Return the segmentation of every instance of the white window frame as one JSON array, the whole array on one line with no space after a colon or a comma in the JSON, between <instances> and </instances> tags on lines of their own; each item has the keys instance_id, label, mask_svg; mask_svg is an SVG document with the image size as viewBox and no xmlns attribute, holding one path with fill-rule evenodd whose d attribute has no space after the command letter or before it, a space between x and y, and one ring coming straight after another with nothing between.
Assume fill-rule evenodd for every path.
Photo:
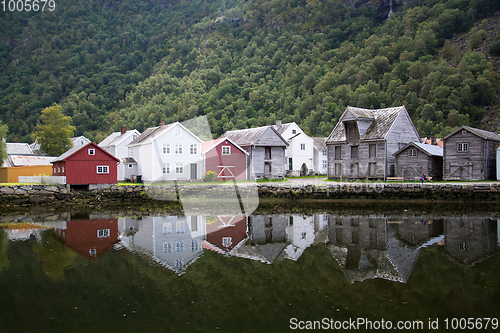
<instances>
[{"instance_id":1,"label":"white window frame","mask_svg":"<svg viewBox=\"0 0 500 333\"><path fill-rule=\"evenodd\" d=\"M170 163L163 163L162 168L162 173L165 174L170 174L171 172Z\"/></svg>"},{"instance_id":2,"label":"white window frame","mask_svg":"<svg viewBox=\"0 0 500 333\"><path fill-rule=\"evenodd\" d=\"M221 154L224 155L231 155L231 146L222 146Z\"/></svg>"},{"instance_id":3,"label":"white window frame","mask_svg":"<svg viewBox=\"0 0 500 333\"><path fill-rule=\"evenodd\" d=\"M107 165L98 165L96 168L97 174L109 174L109 166ZM101 167L101 171L100 169Z\"/></svg>"},{"instance_id":4,"label":"white window frame","mask_svg":"<svg viewBox=\"0 0 500 333\"><path fill-rule=\"evenodd\" d=\"M327 160L323 160L322 163L323 168L327 168L328 166L328 161Z\"/></svg>"},{"instance_id":5,"label":"white window frame","mask_svg":"<svg viewBox=\"0 0 500 333\"><path fill-rule=\"evenodd\" d=\"M306 145L303 143L301 143L300 146L300 150L304 150L305 152L306 148Z\"/></svg>"},{"instance_id":6,"label":"white window frame","mask_svg":"<svg viewBox=\"0 0 500 333\"><path fill-rule=\"evenodd\" d=\"M174 129L174 136L177 137L181 137L181 128L177 127L175 128Z\"/></svg>"},{"instance_id":7,"label":"white window frame","mask_svg":"<svg viewBox=\"0 0 500 333\"><path fill-rule=\"evenodd\" d=\"M296 130L294 129L292 129L292 134L296 134Z\"/></svg>"},{"instance_id":8,"label":"white window frame","mask_svg":"<svg viewBox=\"0 0 500 333\"><path fill-rule=\"evenodd\" d=\"M169 155L171 154L170 143L163 143L162 146L162 154L165 155Z\"/></svg>"},{"instance_id":9,"label":"white window frame","mask_svg":"<svg viewBox=\"0 0 500 333\"><path fill-rule=\"evenodd\" d=\"M95 155L95 149L93 148L89 148L88 151L88 155Z\"/></svg>"},{"instance_id":10,"label":"white window frame","mask_svg":"<svg viewBox=\"0 0 500 333\"><path fill-rule=\"evenodd\" d=\"M322 153L323 151L323 156L327 156L327 150L323 150Z\"/></svg>"},{"instance_id":11,"label":"white window frame","mask_svg":"<svg viewBox=\"0 0 500 333\"><path fill-rule=\"evenodd\" d=\"M184 164L182 163L176 163L175 168L175 173L178 174L184 174Z\"/></svg>"},{"instance_id":12,"label":"white window frame","mask_svg":"<svg viewBox=\"0 0 500 333\"><path fill-rule=\"evenodd\" d=\"M468 152L469 150L469 144L467 143L457 143L457 152Z\"/></svg>"},{"instance_id":13,"label":"white window frame","mask_svg":"<svg viewBox=\"0 0 500 333\"><path fill-rule=\"evenodd\" d=\"M181 155L183 154L182 150L183 152L183 145L180 143L175 143L174 146L174 154L177 155Z\"/></svg>"},{"instance_id":14,"label":"white window frame","mask_svg":"<svg viewBox=\"0 0 500 333\"><path fill-rule=\"evenodd\" d=\"M197 154L198 146L197 144L190 144L190 155L195 155Z\"/></svg>"},{"instance_id":15,"label":"white window frame","mask_svg":"<svg viewBox=\"0 0 500 333\"><path fill-rule=\"evenodd\" d=\"M98 229L97 232L97 237L100 238L105 238L110 237L110 229Z\"/></svg>"},{"instance_id":16,"label":"white window frame","mask_svg":"<svg viewBox=\"0 0 500 333\"><path fill-rule=\"evenodd\" d=\"M417 157L417 149L409 149L408 152L408 157Z\"/></svg>"}]
</instances>

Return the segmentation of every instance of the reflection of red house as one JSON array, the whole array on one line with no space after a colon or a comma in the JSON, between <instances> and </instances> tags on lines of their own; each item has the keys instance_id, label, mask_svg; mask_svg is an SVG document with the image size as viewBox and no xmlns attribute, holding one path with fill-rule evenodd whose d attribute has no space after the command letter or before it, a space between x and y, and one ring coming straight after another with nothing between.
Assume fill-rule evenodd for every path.
<instances>
[{"instance_id":1,"label":"reflection of red house","mask_svg":"<svg viewBox=\"0 0 500 333\"><path fill-rule=\"evenodd\" d=\"M229 139L224 138L208 141L202 143L202 153L205 159L205 172L212 171L216 174L215 180L243 180L247 179L247 159L248 153L243 149Z\"/></svg>"},{"instance_id":2,"label":"reflection of red house","mask_svg":"<svg viewBox=\"0 0 500 333\"><path fill-rule=\"evenodd\" d=\"M247 217L238 215L234 216L217 216L215 223L207 223L207 232L206 241L212 245L219 252L227 253L234 249L239 247L247 239Z\"/></svg>"},{"instance_id":3,"label":"reflection of red house","mask_svg":"<svg viewBox=\"0 0 500 333\"><path fill-rule=\"evenodd\" d=\"M56 228L54 231L55 236L63 242L65 246L89 260L94 260L113 248L114 244L119 241L118 236L118 220L116 217L111 219L81 220L72 220L67 222L65 229Z\"/></svg>"},{"instance_id":4,"label":"reflection of red house","mask_svg":"<svg viewBox=\"0 0 500 333\"><path fill-rule=\"evenodd\" d=\"M53 166L53 176L66 176L66 184L77 185L100 184L117 184L117 167L118 159L95 144L91 142L83 146L74 147L58 157L51 162Z\"/></svg>"}]
</instances>

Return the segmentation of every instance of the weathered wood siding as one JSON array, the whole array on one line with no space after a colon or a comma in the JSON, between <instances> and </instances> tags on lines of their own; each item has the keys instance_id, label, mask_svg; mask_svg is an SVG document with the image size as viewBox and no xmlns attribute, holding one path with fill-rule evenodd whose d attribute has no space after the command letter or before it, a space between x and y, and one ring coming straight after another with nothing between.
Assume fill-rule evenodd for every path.
<instances>
[{"instance_id":1,"label":"weathered wood siding","mask_svg":"<svg viewBox=\"0 0 500 333\"><path fill-rule=\"evenodd\" d=\"M328 178L384 178L385 168L384 159L385 161L385 142L381 141L375 142L363 142L353 141L349 143L337 144L327 144L328 154ZM358 158L351 158L351 146L358 146ZM376 145L376 156L370 157L369 151L371 143ZM341 159L336 159L335 154L335 147L340 147L341 151Z\"/></svg>"},{"instance_id":2,"label":"weathered wood siding","mask_svg":"<svg viewBox=\"0 0 500 333\"><path fill-rule=\"evenodd\" d=\"M468 131L458 131L458 132L444 140L444 165L443 178L446 180L484 180L490 178L494 178L495 153L494 149L495 143L484 139ZM468 143L468 152L458 152L458 143Z\"/></svg>"},{"instance_id":3,"label":"weathered wood siding","mask_svg":"<svg viewBox=\"0 0 500 333\"><path fill-rule=\"evenodd\" d=\"M277 147L279 146L286 147L287 145L277 133L270 127L268 127L255 143L255 146L270 146Z\"/></svg>"},{"instance_id":4,"label":"weathered wood siding","mask_svg":"<svg viewBox=\"0 0 500 333\"><path fill-rule=\"evenodd\" d=\"M443 158L439 156L430 156L414 146L410 146L396 156L396 172L395 176L400 177L404 177L405 180L414 180L414 177L418 177L423 172L434 179L442 179ZM417 156L409 156L407 152L411 149L415 149L417 153Z\"/></svg>"},{"instance_id":5,"label":"weathered wood siding","mask_svg":"<svg viewBox=\"0 0 500 333\"><path fill-rule=\"evenodd\" d=\"M265 164L270 162L271 166L271 177L285 177L285 147L271 147L271 158L266 158L265 151L266 147L262 146L256 146L251 151L251 163L252 167L251 172L253 172L255 177L265 177Z\"/></svg>"}]
</instances>

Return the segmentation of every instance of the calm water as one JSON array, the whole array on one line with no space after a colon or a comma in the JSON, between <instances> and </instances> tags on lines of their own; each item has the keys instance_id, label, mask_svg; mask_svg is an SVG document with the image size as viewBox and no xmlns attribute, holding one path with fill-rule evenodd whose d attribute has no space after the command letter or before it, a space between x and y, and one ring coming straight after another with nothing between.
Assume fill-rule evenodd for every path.
<instances>
[{"instance_id":1,"label":"calm water","mask_svg":"<svg viewBox=\"0 0 500 333\"><path fill-rule=\"evenodd\" d=\"M274 206L250 216L206 215L179 216L164 214L147 215L135 212L41 213L33 215L3 216L0 225L0 332L284 332L313 327L334 331L339 328L362 331L391 326L393 331L436 332L462 328L483 326L480 331L498 331L500 315L500 283L499 224L496 209L441 205L437 206L405 203L387 207L376 204L352 204L329 206ZM473 324L469 322L461 318L474 318Z\"/></svg>"}]
</instances>

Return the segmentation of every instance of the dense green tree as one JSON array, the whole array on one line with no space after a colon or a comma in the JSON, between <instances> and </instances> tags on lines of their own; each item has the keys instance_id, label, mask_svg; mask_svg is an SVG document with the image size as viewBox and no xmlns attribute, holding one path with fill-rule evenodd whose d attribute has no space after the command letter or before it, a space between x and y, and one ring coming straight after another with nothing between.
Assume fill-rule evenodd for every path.
<instances>
[{"instance_id":1,"label":"dense green tree","mask_svg":"<svg viewBox=\"0 0 500 333\"><path fill-rule=\"evenodd\" d=\"M50 156L58 156L62 154L73 146L71 139L70 139L73 135L75 127L71 125L71 117L65 116L62 112L62 107L54 103L53 105L44 109L40 117L41 122L37 124L35 132L33 134L33 140L37 139L40 144L40 151L44 154Z\"/></svg>"}]
</instances>

